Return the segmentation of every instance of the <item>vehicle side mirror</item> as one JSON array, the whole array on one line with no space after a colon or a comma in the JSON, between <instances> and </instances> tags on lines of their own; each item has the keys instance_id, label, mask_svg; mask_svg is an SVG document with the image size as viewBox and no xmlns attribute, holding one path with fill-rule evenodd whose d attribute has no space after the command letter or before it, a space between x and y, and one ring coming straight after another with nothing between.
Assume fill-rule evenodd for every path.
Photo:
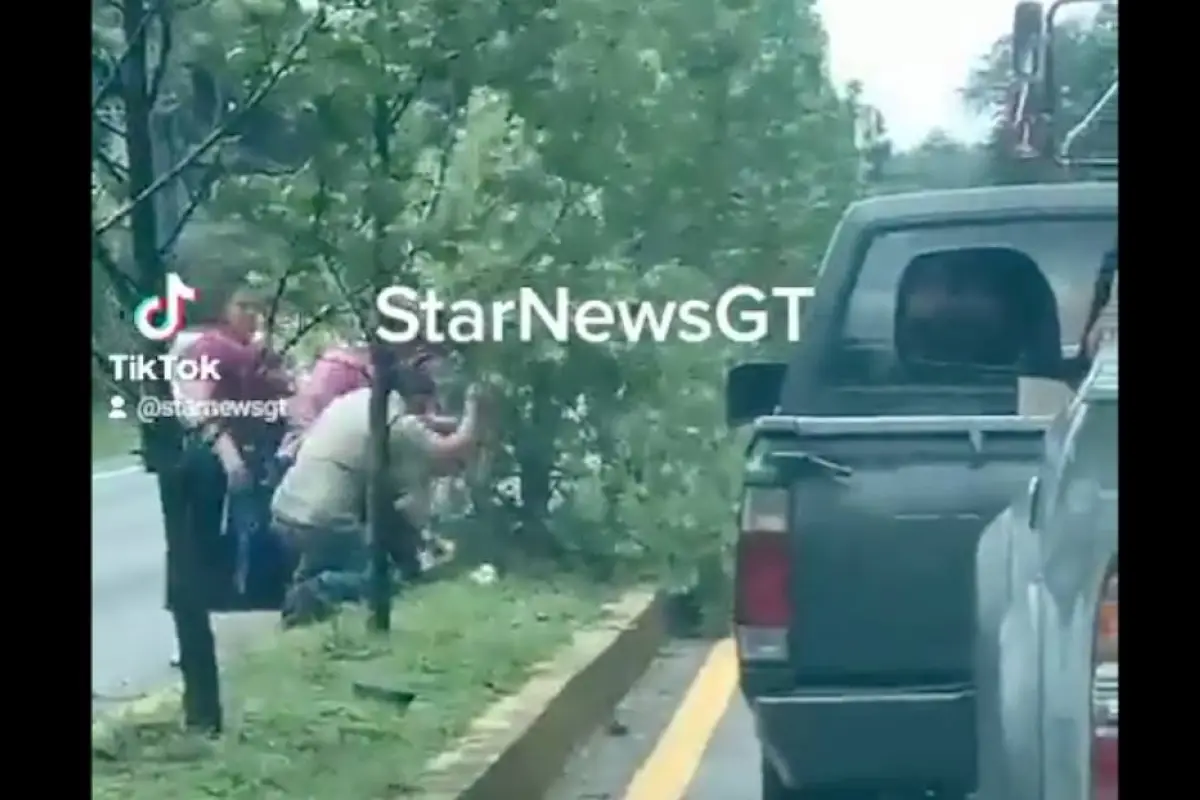
<instances>
[{"instance_id":1,"label":"vehicle side mirror","mask_svg":"<svg viewBox=\"0 0 1200 800\"><path fill-rule=\"evenodd\" d=\"M725 395L727 424L731 427L736 427L773 412L778 404L781 389L787 364L776 362L751 362L734 366L727 374Z\"/></svg>"},{"instance_id":2,"label":"vehicle side mirror","mask_svg":"<svg viewBox=\"0 0 1200 800\"><path fill-rule=\"evenodd\" d=\"M1029 526L1032 531L1037 531L1040 523L1039 514L1041 487L1041 481L1039 476L1035 476L1030 479L1027 492L1028 512L1028 518Z\"/></svg>"},{"instance_id":3,"label":"vehicle side mirror","mask_svg":"<svg viewBox=\"0 0 1200 800\"><path fill-rule=\"evenodd\" d=\"M1040 67L1042 43L1044 28L1044 11L1042 3L1035 0L1024 0L1017 4L1014 12L1011 43L1012 51L1012 65L1014 74L1020 79L1031 79L1037 75Z\"/></svg>"}]
</instances>

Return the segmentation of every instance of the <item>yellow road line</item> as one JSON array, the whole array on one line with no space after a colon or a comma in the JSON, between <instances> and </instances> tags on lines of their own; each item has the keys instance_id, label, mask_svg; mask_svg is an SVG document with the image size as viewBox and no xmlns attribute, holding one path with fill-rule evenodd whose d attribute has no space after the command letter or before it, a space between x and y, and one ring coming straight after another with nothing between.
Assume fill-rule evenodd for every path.
<instances>
[{"instance_id":1,"label":"yellow road line","mask_svg":"<svg viewBox=\"0 0 1200 800\"><path fill-rule=\"evenodd\" d=\"M714 645L652 753L641 766L627 789L624 800L681 800L700 765L708 742L724 715L737 684L736 648L732 639L725 639Z\"/></svg>"}]
</instances>

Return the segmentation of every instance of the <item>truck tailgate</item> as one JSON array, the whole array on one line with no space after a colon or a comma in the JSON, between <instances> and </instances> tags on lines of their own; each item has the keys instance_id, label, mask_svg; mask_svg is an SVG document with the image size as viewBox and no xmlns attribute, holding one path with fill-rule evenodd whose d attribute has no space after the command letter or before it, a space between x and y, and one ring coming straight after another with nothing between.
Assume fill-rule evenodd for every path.
<instances>
[{"instance_id":1,"label":"truck tailgate","mask_svg":"<svg viewBox=\"0 0 1200 800\"><path fill-rule=\"evenodd\" d=\"M789 640L790 661L800 684L939 684L970 679L973 641L975 549L983 527L1025 486L1041 454L1046 421L1017 417L955 417L839 418L782 417L759 421L760 430L777 420L777 432L788 431L771 443L771 457L787 475L791 494L792 616Z\"/></svg>"}]
</instances>

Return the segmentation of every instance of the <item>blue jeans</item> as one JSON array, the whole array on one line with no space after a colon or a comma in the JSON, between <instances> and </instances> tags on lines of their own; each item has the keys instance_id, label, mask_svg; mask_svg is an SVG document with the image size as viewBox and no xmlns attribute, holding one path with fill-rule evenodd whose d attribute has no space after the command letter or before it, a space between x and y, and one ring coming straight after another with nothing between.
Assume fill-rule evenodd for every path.
<instances>
[{"instance_id":1,"label":"blue jeans","mask_svg":"<svg viewBox=\"0 0 1200 800\"><path fill-rule=\"evenodd\" d=\"M321 598L332 603L358 602L364 598L371 573L370 557L363 530L358 525L335 528L316 528L292 524L282 520L276 520L275 525L280 535L293 546L298 557L297 567L293 579L293 587L306 585L317 591Z\"/></svg>"},{"instance_id":2,"label":"blue jeans","mask_svg":"<svg viewBox=\"0 0 1200 800\"><path fill-rule=\"evenodd\" d=\"M367 588L370 577L369 570L365 572L343 571L325 571L310 579L314 589L326 600L333 603L354 603L362 601L366 595Z\"/></svg>"},{"instance_id":3,"label":"blue jeans","mask_svg":"<svg viewBox=\"0 0 1200 800\"><path fill-rule=\"evenodd\" d=\"M280 463L268 457L254 464L254 482L248 487L230 490L226 499L226 514L224 522L224 535L232 540L234 555L233 589L242 600L257 606L272 598L266 605L276 607L282 598L280 592L287 580L290 566L277 538L270 534L270 498L289 464Z\"/></svg>"}]
</instances>

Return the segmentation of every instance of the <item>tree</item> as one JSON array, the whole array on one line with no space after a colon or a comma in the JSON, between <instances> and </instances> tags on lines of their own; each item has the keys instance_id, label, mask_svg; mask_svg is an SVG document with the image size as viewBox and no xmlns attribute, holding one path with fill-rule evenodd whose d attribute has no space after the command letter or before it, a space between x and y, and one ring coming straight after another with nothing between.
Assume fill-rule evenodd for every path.
<instances>
[{"instance_id":1,"label":"tree","mask_svg":"<svg viewBox=\"0 0 1200 800\"><path fill-rule=\"evenodd\" d=\"M824 68L824 36L808 2L760 10L660 0L652 5L563 0L550 11L539 6L492 9L419 5L390 28L380 27L375 7L331 12L329 32L313 42L313 64L331 65L301 76L288 90L314 107L319 143L309 164L287 177L244 176L220 183L213 208L289 242L296 278L320 288L335 273L351 295L371 294L371 201L385 208L389 280L438 289L443 296L495 300L524 285L552 298L554 287L569 287L575 297L638 298L712 297L730 284L802 281L842 208L858 192L853 105L835 93ZM552 340L487 342L462 353L472 371L492 376L501 394L501 440L494 443L490 473L475 495L478 514L490 521L487 549L496 560L553 558L606 564L631 543L614 534L616 513L670 471L663 453L683 451L643 428L646 407L675 405L676 363L705 376L703 451L722 439L712 387L719 379L719 352L703 353L712 366L701 371L694 348ZM397 143L387 173L368 169L371 107L382 86L404 101L391 135ZM577 515L584 478L604 485L593 538ZM363 32L378 36L364 49Z\"/></svg>"},{"instance_id":2,"label":"tree","mask_svg":"<svg viewBox=\"0 0 1200 800\"><path fill-rule=\"evenodd\" d=\"M574 300L712 300L731 285L804 284L844 206L860 193L857 95L837 92L828 77L825 35L810 0L780 0L762 7L729 0L522 0L501 4L438 0L324 3L316 15L284 0L222 0L177 13L175 66L161 82L174 92L177 140L190 144L188 165L153 172L147 185L186 184L191 215L204 224L237 225L272 246L255 269L274 283L293 317L320 318L375 341L382 337L374 297L388 283L437 290L442 297L497 302L526 286L550 301L562 287ZM510 326L506 336L461 348L465 371L490 382L498 395L498 431L471 486L472 509L461 549L514 570L549 563L607 579L629 570L654 570L675 586L719 582L729 541L712 522L729 514L741 456L722 425L718 387L724 363L752 349L734 342L561 341L541 330L527 343ZM151 192L105 178L99 154L94 165L96 240L112 244L111 262L134 261L138 294L160 287L162 240L149 237L126 256L126 219L152 231L158 211ZM155 427L157 469L165 482L179 433ZM122 157L151 163L135 141ZM388 605L380 603L374 616L385 628ZM376 482L373 502L386 502L386 489ZM377 401L372 436L383 434Z\"/></svg>"},{"instance_id":3,"label":"tree","mask_svg":"<svg viewBox=\"0 0 1200 800\"><path fill-rule=\"evenodd\" d=\"M180 120L194 123L196 103L181 102L183 79L174 40L178 29L188 30L200 10L174 5L170 0L148 3L138 0L122 0L97 8L93 32L93 168L93 267L108 280L97 296L102 309L114 300L129 309L143 297L164 294L166 275L164 259L203 198L204 186L219 169L222 145L288 71L314 22L285 54L272 53L258 65L262 75L240 101L231 101L211 121L205 136L181 157L173 158L172 126ZM184 434L177 419L163 417L141 427L142 453L147 469L156 474L166 534L168 585L184 680L183 704L187 726L214 733L221 731L222 717L216 656L196 532L189 529L189 495L186 482ZM168 399L171 389L161 374L137 387L115 386L118 391ZM144 355L155 357L166 351L162 342L137 342ZM104 370L108 354L93 343L93 355ZM198 170L202 173L198 180L188 180ZM173 203L181 192L187 200Z\"/></svg>"}]
</instances>

